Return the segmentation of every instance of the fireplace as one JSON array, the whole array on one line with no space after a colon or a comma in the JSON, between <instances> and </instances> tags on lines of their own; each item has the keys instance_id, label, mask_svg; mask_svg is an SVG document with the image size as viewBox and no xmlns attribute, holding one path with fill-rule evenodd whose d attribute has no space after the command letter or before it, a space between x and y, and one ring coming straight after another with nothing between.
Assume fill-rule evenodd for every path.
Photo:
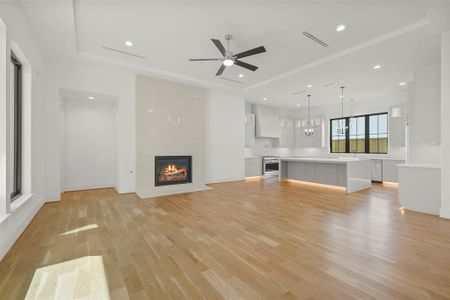
<instances>
[{"instance_id":1,"label":"fireplace","mask_svg":"<svg viewBox=\"0 0 450 300\"><path fill-rule=\"evenodd\" d=\"M190 183L192 182L192 156L155 156L155 186L173 185L177 184Z\"/></svg>"}]
</instances>

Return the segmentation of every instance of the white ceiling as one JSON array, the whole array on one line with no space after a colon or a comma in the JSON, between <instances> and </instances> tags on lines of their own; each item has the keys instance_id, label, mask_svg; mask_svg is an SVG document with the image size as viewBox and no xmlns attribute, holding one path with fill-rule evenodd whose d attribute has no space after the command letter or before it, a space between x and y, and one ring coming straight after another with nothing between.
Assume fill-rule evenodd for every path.
<instances>
[{"instance_id":1,"label":"white ceiling","mask_svg":"<svg viewBox=\"0 0 450 300\"><path fill-rule=\"evenodd\" d=\"M190 1L86 1L57 0L51 1L21 1L22 8L32 27L45 54L50 57L81 55L114 63L125 64L149 73L209 86L219 86L240 91L251 101L261 101L266 96L266 103L283 107L295 108L297 103L305 104L306 94L292 96L293 92L304 90L307 84L312 84L313 104L318 105L335 102L338 96L340 82L328 88L322 85L334 82L344 81L348 98L363 99L372 99L399 89L398 82L411 80L417 68L439 62L439 32L449 28L450 2L416 1ZM219 66L219 62L188 62L189 58L219 57L219 52L209 39L216 38L223 40L226 33L232 34L231 50L239 52L264 44L268 52L242 60L260 67L255 73L235 66L226 69L223 76L230 79L242 81L240 85L214 76ZM307 31L323 40L330 45L327 49L319 46L303 36L302 31ZM103 45L147 57L142 59L105 50ZM337 24L345 24L348 28L342 32L335 32ZM130 40L135 44L131 48L124 45L125 40ZM383 67L376 71L371 68L377 63ZM245 78L237 77L241 72Z\"/></svg>"}]
</instances>

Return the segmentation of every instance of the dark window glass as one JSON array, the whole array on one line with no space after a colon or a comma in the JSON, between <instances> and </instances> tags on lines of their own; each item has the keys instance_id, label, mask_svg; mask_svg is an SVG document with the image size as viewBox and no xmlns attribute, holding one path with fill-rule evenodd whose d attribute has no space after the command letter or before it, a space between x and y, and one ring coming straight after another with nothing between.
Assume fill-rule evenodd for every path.
<instances>
[{"instance_id":1,"label":"dark window glass","mask_svg":"<svg viewBox=\"0 0 450 300\"><path fill-rule=\"evenodd\" d=\"M369 131L369 153L387 153L388 147L388 133L387 114L381 114L377 115L373 115L369 117L370 130Z\"/></svg>"},{"instance_id":2,"label":"dark window glass","mask_svg":"<svg viewBox=\"0 0 450 300\"><path fill-rule=\"evenodd\" d=\"M22 174L22 65L15 55L11 52L10 79L10 91L12 107L11 123L12 125L12 177L11 194L10 196L11 202L21 194Z\"/></svg>"},{"instance_id":3,"label":"dark window glass","mask_svg":"<svg viewBox=\"0 0 450 300\"><path fill-rule=\"evenodd\" d=\"M364 153L366 152L365 141L365 119L364 115L359 117L349 118L349 145L350 147L349 152L352 153Z\"/></svg>"},{"instance_id":4,"label":"dark window glass","mask_svg":"<svg viewBox=\"0 0 450 300\"><path fill-rule=\"evenodd\" d=\"M373 114L333 119L330 120L330 149L332 153L375 153L386 154L388 150L388 113L380 113L378 114Z\"/></svg>"},{"instance_id":5,"label":"dark window glass","mask_svg":"<svg viewBox=\"0 0 450 300\"><path fill-rule=\"evenodd\" d=\"M346 120L345 118L343 119L337 119L331 120L331 152L336 153L345 153L346 151L346 133L345 128L346 124Z\"/></svg>"}]
</instances>

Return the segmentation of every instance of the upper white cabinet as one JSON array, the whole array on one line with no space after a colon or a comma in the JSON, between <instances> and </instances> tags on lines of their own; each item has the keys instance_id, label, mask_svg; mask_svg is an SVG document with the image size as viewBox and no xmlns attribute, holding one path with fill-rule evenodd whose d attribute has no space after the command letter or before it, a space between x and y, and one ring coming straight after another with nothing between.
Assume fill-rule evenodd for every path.
<instances>
[{"instance_id":1,"label":"upper white cabinet","mask_svg":"<svg viewBox=\"0 0 450 300\"><path fill-rule=\"evenodd\" d=\"M406 121L406 108L403 104L398 106L394 106L390 108L389 119L389 142L390 146L405 146L406 137L405 133Z\"/></svg>"},{"instance_id":2,"label":"upper white cabinet","mask_svg":"<svg viewBox=\"0 0 450 300\"><path fill-rule=\"evenodd\" d=\"M245 116L245 147L253 147L256 145L255 128L255 115L251 113L247 113Z\"/></svg>"},{"instance_id":3,"label":"upper white cabinet","mask_svg":"<svg viewBox=\"0 0 450 300\"><path fill-rule=\"evenodd\" d=\"M408 111L409 139L410 145L435 145L440 143L440 100L440 65L436 65L416 71L414 83L408 84Z\"/></svg>"},{"instance_id":4,"label":"upper white cabinet","mask_svg":"<svg viewBox=\"0 0 450 300\"><path fill-rule=\"evenodd\" d=\"M299 148L302 147L325 147L325 121L321 118L314 118L314 122L316 126L315 130L314 135L310 136L305 136L305 130L306 120L296 120L294 126L294 139L295 147Z\"/></svg>"},{"instance_id":5,"label":"upper white cabinet","mask_svg":"<svg viewBox=\"0 0 450 300\"><path fill-rule=\"evenodd\" d=\"M253 111L256 117L256 137L275 138L280 138L281 134L281 130L279 124L279 117L278 108L265 105L255 104L253 106Z\"/></svg>"},{"instance_id":6,"label":"upper white cabinet","mask_svg":"<svg viewBox=\"0 0 450 300\"><path fill-rule=\"evenodd\" d=\"M280 119L280 123L281 135L279 141L279 147L283 147L290 148L294 147L294 120L290 119L282 118Z\"/></svg>"}]
</instances>

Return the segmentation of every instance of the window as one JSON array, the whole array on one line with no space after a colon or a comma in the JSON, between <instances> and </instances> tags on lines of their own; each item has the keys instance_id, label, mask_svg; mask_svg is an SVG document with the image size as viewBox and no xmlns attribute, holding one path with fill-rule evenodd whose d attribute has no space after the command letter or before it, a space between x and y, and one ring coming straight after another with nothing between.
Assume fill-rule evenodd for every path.
<instances>
[{"instance_id":1,"label":"window","mask_svg":"<svg viewBox=\"0 0 450 300\"><path fill-rule=\"evenodd\" d=\"M11 51L10 70L10 91L12 108L11 111L11 133L12 141L11 145L12 155L12 160L11 171L12 171L11 201L17 198L21 194L22 176L22 65L15 55Z\"/></svg>"},{"instance_id":2,"label":"window","mask_svg":"<svg viewBox=\"0 0 450 300\"><path fill-rule=\"evenodd\" d=\"M377 114L373 114L333 119L330 120L330 149L331 153L361 153L386 154L388 150L388 113L379 113Z\"/></svg>"},{"instance_id":3,"label":"window","mask_svg":"<svg viewBox=\"0 0 450 300\"><path fill-rule=\"evenodd\" d=\"M331 126L330 133L331 131L330 137L331 135L331 152L336 153L343 153L347 152L346 147L346 131L340 129L347 127L347 120L348 119L345 118L341 119L335 119L330 121Z\"/></svg>"}]
</instances>

